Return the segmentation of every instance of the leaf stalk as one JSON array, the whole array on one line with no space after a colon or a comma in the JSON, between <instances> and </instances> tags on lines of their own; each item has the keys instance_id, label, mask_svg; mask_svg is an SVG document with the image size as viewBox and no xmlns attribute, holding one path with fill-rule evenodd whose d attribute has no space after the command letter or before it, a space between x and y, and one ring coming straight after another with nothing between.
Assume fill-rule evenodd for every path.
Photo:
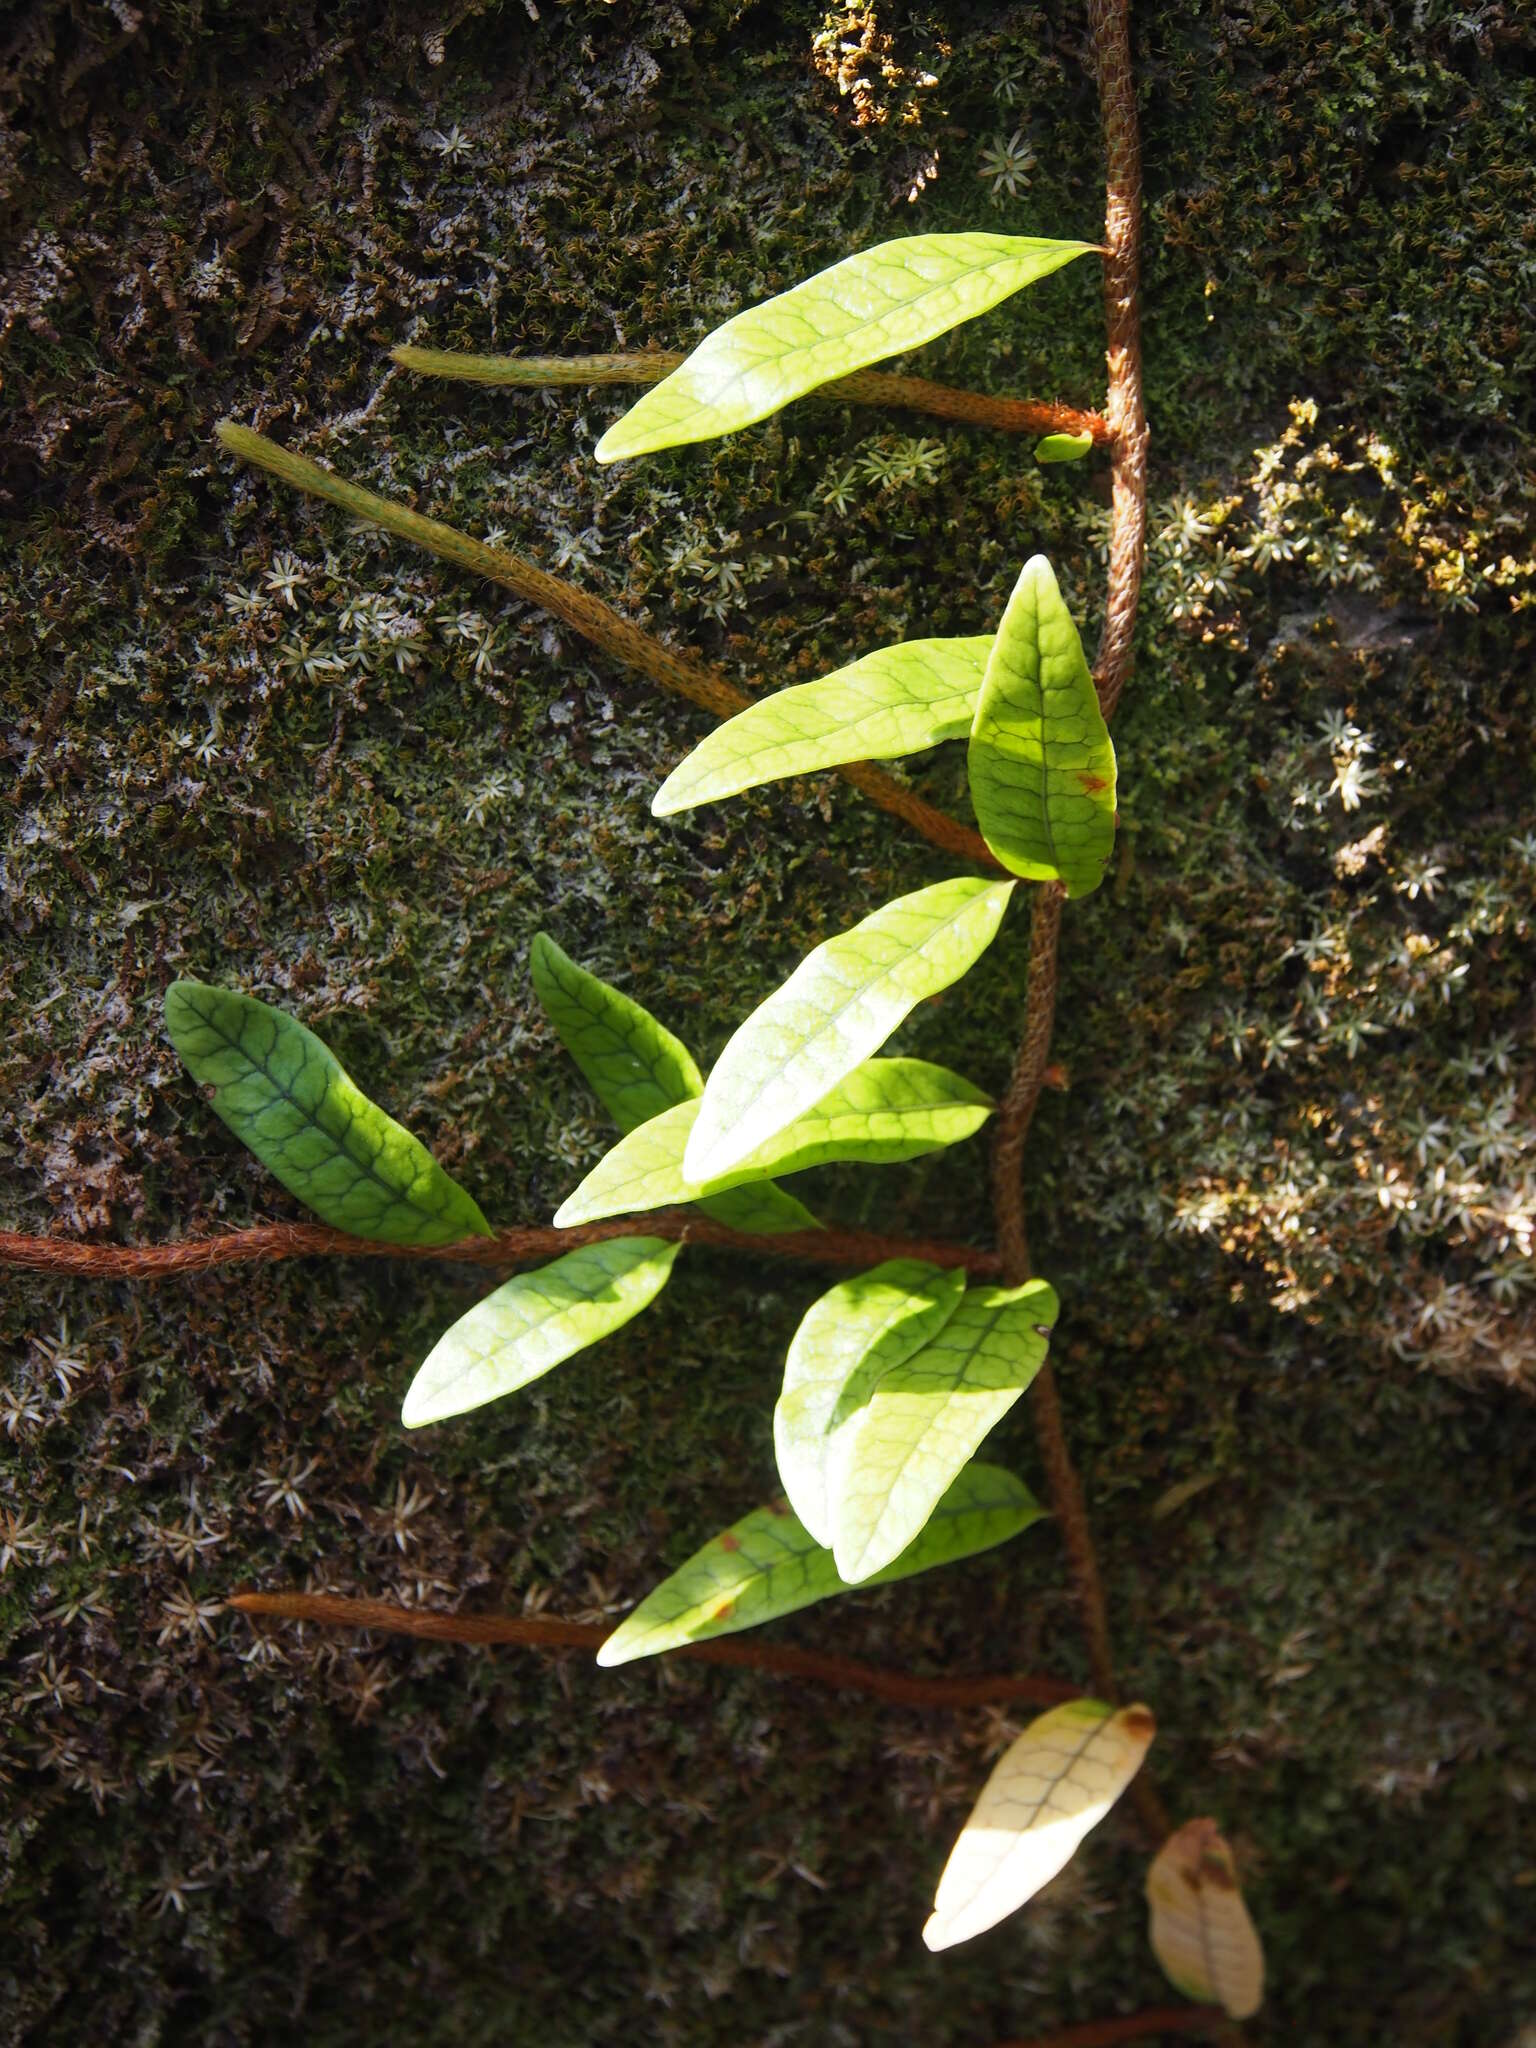
<instances>
[{"instance_id":1,"label":"leaf stalk","mask_svg":"<svg viewBox=\"0 0 1536 2048\"><path fill-rule=\"evenodd\" d=\"M566 1229L518 1227L444 1246L401 1245L358 1237L320 1225L279 1223L260 1225L205 1238L152 1246L123 1246L0 1231L0 1264L96 1279L163 1279L228 1265L330 1255L442 1260L504 1269L605 1241L646 1235L716 1249L778 1255L808 1264L861 1269L897 1257L963 1270L976 1278L996 1278L1001 1262L996 1252L943 1241L895 1238L856 1230L829 1229L772 1234L735 1230L689 1210L666 1210L607 1219Z\"/></svg>"},{"instance_id":2,"label":"leaf stalk","mask_svg":"<svg viewBox=\"0 0 1536 2048\"><path fill-rule=\"evenodd\" d=\"M1013 1701L1053 1704L1076 1697L1078 1688L1067 1682L1044 1677L986 1676L968 1679L927 1678L888 1670L838 1656L756 1641L710 1640L673 1647L667 1657L752 1669L863 1693L897 1705L958 1708ZM456 1615L400 1607L390 1602L325 1594L251 1592L233 1594L226 1605L242 1613L334 1627L375 1630L422 1639L480 1645L514 1645L555 1651L574 1648L596 1650L612 1632L608 1627L542 1616Z\"/></svg>"},{"instance_id":3,"label":"leaf stalk","mask_svg":"<svg viewBox=\"0 0 1536 2048\"><path fill-rule=\"evenodd\" d=\"M862 371L820 387L815 397L914 411L962 424L1020 435L1059 433L1088 436L1099 446L1109 446L1114 436L1103 414L1050 401L998 397L921 378L876 371ZM657 351L565 357L490 355L430 349L405 343L390 352L396 365L418 374L497 387L540 388L655 385L684 362L683 352Z\"/></svg>"},{"instance_id":4,"label":"leaf stalk","mask_svg":"<svg viewBox=\"0 0 1536 2048\"><path fill-rule=\"evenodd\" d=\"M729 717L755 700L713 668L651 636L603 602L513 554L483 542L349 481L238 423L225 420L215 430L226 450L296 489L319 498L450 563L496 583L562 620L599 649L719 718ZM944 814L867 762L847 764L836 771L879 807L898 817L931 843L957 857L995 869L997 864L979 833Z\"/></svg>"}]
</instances>

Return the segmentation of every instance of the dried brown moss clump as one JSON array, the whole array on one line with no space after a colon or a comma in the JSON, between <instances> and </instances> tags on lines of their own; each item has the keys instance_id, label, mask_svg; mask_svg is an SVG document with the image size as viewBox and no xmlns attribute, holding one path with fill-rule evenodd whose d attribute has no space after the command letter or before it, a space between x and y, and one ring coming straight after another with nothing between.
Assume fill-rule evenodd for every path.
<instances>
[{"instance_id":1,"label":"dried brown moss clump","mask_svg":"<svg viewBox=\"0 0 1536 2048\"><path fill-rule=\"evenodd\" d=\"M513 395L412 384L387 363L398 341L544 351L681 346L724 313L865 241L918 226L1096 233L1101 181L1077 15L1039 9L507 8L76 7L40 0L0 54L4 435L0 1110L6 1226L160 1239L293 1212L187 1085L157 1028L160 991L179 972L229 980L300 1012L501 1221L548 1216L605 1136L529 1001L525 950L541 926L711 1050L802 950L944 863L831 782L764 793L678 824L651 820L647 798L698 726L533 614L231 470L209 441L228 412L571 576L747 677L799 679L884 636L978 631L1031 551L1049 552L1091 625L1104 511L1099 463L1042 473L1022 446L906 418L809 404L725 444L604 473L589 452L623 395ZM1031 1140L1036 1255L1067 1301L1056 1360L1095 1508L1125 1682L1158 1707L1160 1783L1178 1814L1220 1814L1269 1945L1276 2039L1507 2047L1536 2016L1518 1935L1528 1787L1530 1254L1530 551L1531 28L1503 9L1338 5L1137 12L1151 218L1147 313L1154 508L1140 671L1121 715L1122 838L1116 882L1067 919L1057 1054L1066 1072ZM916 1937L947 1840L1004 1733L994 1721L857 1709L721 1672L637 1673L251 1629L217 1604L242 1581L611 1615L770 1485L774 1363L810 1292L794 1277L702 1257L622 1340L476 1422L407 1441L395 1417L414 1363L480 1282L421 1266L299 1264L147 1289L10 1279L1 1298L0 1627L6 1675L0 2036L19 2041L558 2043L908 2040L964 2048L1157 1998L1131 1837L1107 1832L1062 1899L935 1973ZM837 1647L922 1668L1079 1667L1052 1535L995 1558L845 1605ZM1087 274L930 350L932 374L1091 405L1102 395L1099 308ZM1002 1081L1022 996L1022 927L903 1046ZM817 1187L851 1222L985 1236L981 1157ZM918 780L953 805L959 769L940 757ZM996 1452L1033 1474L1022 1419Z\"/></svg>"}]
</instances>

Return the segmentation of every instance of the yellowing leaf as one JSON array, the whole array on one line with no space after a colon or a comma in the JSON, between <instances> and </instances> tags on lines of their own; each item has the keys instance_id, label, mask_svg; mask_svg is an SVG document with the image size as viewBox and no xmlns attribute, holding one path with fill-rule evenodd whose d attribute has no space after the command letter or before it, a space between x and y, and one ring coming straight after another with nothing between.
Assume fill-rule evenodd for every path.
<instances>
[{"instance_id":1,"label":"yellowing leaf","mask_svg":"<svg viewBox=\"0 0 1536 2048\"><path fill-rule=\"evenodd\" d=\"M899 238L856 253L778 296L739 314L712 332L670 375L649 391L601 438L595 456L603 463L728 433L763 418L821 385L927 341L987 310L1020 289L1093 249L1088 243L972 232Z\"/></svg>"},{"instance_id":2,"label":"yellowing leaf","mask_svg":"<svg viewBox=\"0 0 1536 2048\"><path fill-rule=\"evenodd\" d=\"M817 680L781 690L715 727L667 778L651 803L655 816L670 815L768 782L862 760L893 758L968 736L992 643L990 637L918 640L880 649Z\"/></svg>"},{"instance_id":3,"label":"yellowing leaf","mask_svg":"<svg viewBox=\"0 0 1536 2048\"><path fill-rule=\"evenodd\" d=\"M1114 752L1076 629L1047 560L1038 555L1025 564L999 626L976 711L968 757L968 774L978 824L996 858L1012 872L1036 880L1061 879L1070 896L1086 895L1099 885L1113 847L1116 773Z\"/></svg>"},{"instance_id":4,"label":"yellowing leaf","mask_svg":"<svg viewBox=\"0 0 1536 2048\"><path fill-rule=\"evenodd\" d=\"M756 1509L701 1549L639 1604L599 1649L597 1662L611 1666L761 1624L846 1590L827 1551L816 1544L791 1510L782 1506ZM1042 1514L1038 1503L1020 1481L1000 1468L974 1464L960 1477L917 1542L878 1577L881 1584L902 1579L1003 1543Z\"/></svg>"},{"instance_id":5,"label":"yellowing leaf","mask_svg":"<svg viewBox=\"0 0 1536 2048\"><path fill-rule=\"evenodd\" d=\"M492 1232L475 1201L445 1173L420 1142L362 1093L321 1040L295 1019L251 996L190 980L171 984L163 1000L167 1032L193 1078L211 1089L213 1110L282 1184L327 1224L361 1237L398 1244L441 1246Z\"/></svg>"},{"instance_id":6,"label":"yellowing leaf","mask_svg":"<svg viewBox=\"0 0 1536 2048\"><path fill-rule=\"evenodd\" d=\"M1102 1702L1081 1698L1045 1713L1031 1724L998 1761L948 1859L923 1937L930 1950L941 1950L985 1932L1023 1904L1065 1866L1088 1831L1102 1819L1137 1772L1156 1731L1151 1711L1140 1703L1116 1711Z\"/></svg>"},{"instance_id":7,"label":"yellowing leaf","mask_svg":"<svg viewBox=\"0 0 1536 2048\"><path fill-rule=\"evenodd\" d=\"M664 1286L681 1245L645 1237L612 1240L580 1248L535 1271L517 1275L474 1306L445 1333L419 1369L403 1403L402 1421L408 1429L458 1415L520 1388L638 1315Z\"/></svg>"},{"instance_id":8,"label":"yellowing leaf","mask_svg":"<svg viewBox=\"0 0 1536 2048\"><path fill-rule=\"evenodd\" d=\"M930 1062L906 1059L875 1059L864 1063L806 1113L731 1171L702 1184L689 1181L684 1173L684 1152L702 1105L696 1100L680 1104L629 1133L596 1165L556 1214L555 1223L563 1228L611 1215L697 1201L719 1202L726 1192L771 1175L793 1174L827 1162L896 1163L916 1157L969 1137L994 1110L992 1100L958 1075ZM817 1228L813 1217L779 1228Z\"/></svg>"},{"instance_id":9,"label":"yellowing leaf","mask_svg":"<svg viewBox=\"0 0 1536 2048\"><path fill-rule=\"evenodd\" d=\"M1260 1939L1244 1903L1232 1854L1213 1820L1201 1817L1187 1823L1168 1838L1150 1868L1146 1883L1151 1947L1170 1982L1193 2001L1220 2005L1230 2018L1245 2019L1257 2012L1264 1996L1264 1959Z\"/></svg>"},{"instance_id":10,"label":"yellowing leaf","mask_svg":"<svg viewBox=\"0 0 1536 2048\"><path fill-rule=\"evenodd\" d=\"M684 1152L684 1171L697 1184L727 1173L812 1108L878 1048L917 1003L959 979L995 936L1014 885L966 877L934 885L887 903L854 927L814 949L783 985L752 1013L729 1041L707 1081L699 1116Z\"/></svg>"},{"instance_id":11,"label":"yellowing leaf","mask_svg":"<svg viewBox=\"0 0 1536 2048\"><path fill-rule=\"evenodd\" d=\"M774 1442L779 1474L793 1509L817 1542L831 1548L832 1536L825 1472L830 1427L841 1397L854 1381L874 1380L929 1342L953 1314L965 1290L965 1273L910 1259L896 1259L842 1281L815 1302L800 1323L787 1353L782 1390L774 1411Z\"/></svg>"}]
</instances>

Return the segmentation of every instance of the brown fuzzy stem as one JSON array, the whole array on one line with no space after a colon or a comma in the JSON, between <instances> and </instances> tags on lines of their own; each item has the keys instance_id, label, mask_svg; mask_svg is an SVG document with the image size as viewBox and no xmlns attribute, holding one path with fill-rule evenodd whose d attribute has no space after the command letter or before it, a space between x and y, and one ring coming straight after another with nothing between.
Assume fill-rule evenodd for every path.
<instances>
[{"instance_id":1,"label":"brown fuzzy stem","mask_svg":"<svg viewBox=\"0 0 1536 2048\"><path fill-rule=\"evenodd\" d=\"M910 410L961 423L1010 433L1087 435L1098 445L1108 445L1113 438L1107 420L1099 413L1047 401L996 397L915 377L866 370L820 387L812 396ZM392 351L392 359L403 368L421 374L500 387L553 388L577 386L654 385L687 359L681 352L657 351L565 357L487 355L442 351L403 344Z\"/></svg>"},{"instance_id":2,"label":"brown fuzzy stem","mask_svg":"<svg viewBox=\"0 0 1536 2048\"><path fill-rule=\"evenodd\" d=\"M1106 618L1095 668L1096 685L1105 718L1111 716L1130 675L1145 542L1148 430L1143 397L1138 299L1142 178L1138 124L1130 48L1127 0L1089 0L1089 21L1097 70L1107 169L1105 287L1108 387L1106 413L1112 436L1112 495Z\"/></svg>"},{"instance_id":3,"label":"brown fuzzy stem","mask_svg":"<svg viewBox=\"0 0 1536 2048\"><path fill-rule=\"evenodd\" d=\"M1059 1680L1019 1676L986 1676L970 1679L920 1678L836 1656L754 1641L718 1640L679 1646L666 1656L751 1669L862 1693L890 1703L909 1706L958 1708L1018 1701L1050 1706L1078 1696L1078 1688ZM462 1616L405 1608L387 1602L330 1595L249 1592L233 1594L227 1605L244 1613L335 1627L377 1630L422 1639L480 1645L513 1645L551 1650L576 1648L595 1651L612 1631L608 1627L539 1616Z\"/></svg>"},{"instance_id":4,"label":"brown fuzzy stem","mask_svg":"<svg viewBox=\"0 0 1536 2048\"><path fill-rule=\"evenodd\" d=\"M1031 1274L1022 1185L1023 1148L1043 1084L1052 1035L1057 979L1057 946L1065 893L1059 883L1044 883L1036 889L1032 909L1025 1023L1013 1074L997 1115L992 1157L994 1208L1000 1254L1007 1284L1018 1285Z\"/></svg>"},{"instance_id":5,"label":"brown fuzzy stem","mask_svg":"<svg viewBox=\"0 0 1536 2048\"><path fill-rule=\"evenodd\" d=\"M360 1238L319 1224L264 1224L203 1239L156 1246L120 1246L0 1231L0 1264L99 1279L161 1279L223 1265L322 1255L438 1260L504 1267L558 1255L588 1244L644 1235L711 1247L779 1255L811 1264L863 1268L894 1258L915 1259L987 1278L999 1273L998 1254L949 1242L890 1238L873 1233L836 1229L770 1234L736 1231L687 1210L668 1210L614 1218L565 1229L533 1227L515 1228L445 1246L407 1246Z\"/></svg>"},{"instance_id":6,"label":"brown fuzzy stem","mask_svg":"<svg viewBox=\"0 0 1536 2048\"><path fill-rule=\"evenodd\" d=\"M1106 719L1112 714L1130 675L1145 533L1147 428L1142 395L1138 308L1141 171L1126 0L1089 0L1089 21L1099 81L1106 160L1105 286L1109 393L1106 414L1113 435L1112 497L1106 618L1094 671L1097 694ZM1062 892L1053 884L1039 891L1034 915L1024 1031L1013 1079L999 1115L994 1138L994 1202L1005 1281L1015 1285L1030 1275L1021 1170L1024 1143L1039 1096L1053 1029ZM1109 1702L1119 1701L1105 1598L1083 1488L1068 1446L1053 1370L1048 1362L1031 1386L1033 1419L1053 1509L1059 1521L1096 1690ZM1156 1839L1170 1832L1170 1820L1149 1779L1141 1773L1129 1789L1143 1822Z\"/></svg>"},{"instance_id":7,"label":"brown fuzzy stem","mask_svg":"<svg viewBox=\"0 0 1536 2048\"><path fill-rule=\"evenodd\" d=\"M716 670L652 637L595 597L502 550L347 481L248 428L226 420L217 426L217 437L230 453L265 470L290 486L320 498L451 563L498 584L557 617L603 651L722 719L755 701ZM995 869L998 865L979 833L936 809L865 761L835 770L874 802L948 853Z\"/></svg>"}]
</instances>

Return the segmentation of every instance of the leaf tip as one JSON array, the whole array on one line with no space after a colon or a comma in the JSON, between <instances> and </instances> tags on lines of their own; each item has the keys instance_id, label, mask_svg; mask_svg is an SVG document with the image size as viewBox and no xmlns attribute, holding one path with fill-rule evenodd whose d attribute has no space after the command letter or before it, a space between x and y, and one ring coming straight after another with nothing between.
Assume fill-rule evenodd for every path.
<instances>
[{"instance_id":1,"label":"leaf tip","mask_svg":"<svg viewBox=\"0 0 1536 2048\"><path fill-rule=\"evenodd\" d=\"M935 1912L929 1918L922 1931L923 1942L930 1952L940 1952L954 1945L956 1938L951 1922Z\"/></svg>"},{"instance_id":2,"label":"leaf tip","mask_svg":"<svg viewBox=\"0 0 1536 2048\"><path fill-rule=\"evenodd\" d=\"M630 1661L638 1654L632 1639L627 1633L628 1622L621 1624L598 1648L595 1658L596 1663L602 1668L614 1668Z\"/></svg>"},{"instance_id":3,"label":"leaf tip","mask_svg":"<svg viewBox=\"0 0 1536 2048\"><path fill-rule=\"evenodd\" d=\"M1121 1723L1127 1734L1135 1741L1149 1747L1157 1732L1156 1719L1151 1709L1143 1703L1138 1702L1121 1709Z\"/></svg>"},{"instance_id":4,"label":"leaf tip","mask_svg":"<svg viewBox=\"0 0 1536 2048\"><path fill-rule=\"evenodd\" d=\"M419 1375L408 1390L402 1405L400 1418L403 1427L409 1430L415 1430L438 1418L431 1410L430 1396L418 1391L421 1383Z\"/></svg>"}]
</instances>

